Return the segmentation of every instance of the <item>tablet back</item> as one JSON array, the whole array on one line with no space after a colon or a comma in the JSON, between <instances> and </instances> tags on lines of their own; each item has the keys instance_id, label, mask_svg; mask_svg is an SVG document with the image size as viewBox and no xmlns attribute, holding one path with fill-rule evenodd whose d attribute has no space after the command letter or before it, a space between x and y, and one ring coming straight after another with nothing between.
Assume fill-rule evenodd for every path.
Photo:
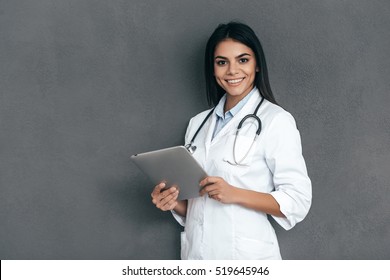
<instances>
[{"instance_id":1,"label":"tablet back","mask_svg":"<svg viewBox=\"0 0 390 280\"><path fill-rule=\"evenodd\" d=\"M130 157L136 165L150 178L154 186L163 181L166 182L167 187L174 185L180 189L178 200L182 200L197 197L199 196L199 182L207 176L207 174L184 146L176 146L174 147L148 152L134 155Z\"/></svg>"}]
</instances>

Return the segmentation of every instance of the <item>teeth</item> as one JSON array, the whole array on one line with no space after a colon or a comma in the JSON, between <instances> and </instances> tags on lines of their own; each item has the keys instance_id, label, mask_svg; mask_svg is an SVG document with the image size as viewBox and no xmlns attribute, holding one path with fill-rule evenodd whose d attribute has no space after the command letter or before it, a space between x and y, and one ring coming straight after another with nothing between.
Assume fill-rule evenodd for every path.
<instances>
[{"instance_id":1,"label":"teeth","mask_svg":"<svg viewBox=\"0 0 390 280\"><path fill-rule=\"evenodd\" d=\"M227 80L228 83L233 84L241 82L243 79L242 77L241 79L229 80Z\"/></svg>"}]
</instances>

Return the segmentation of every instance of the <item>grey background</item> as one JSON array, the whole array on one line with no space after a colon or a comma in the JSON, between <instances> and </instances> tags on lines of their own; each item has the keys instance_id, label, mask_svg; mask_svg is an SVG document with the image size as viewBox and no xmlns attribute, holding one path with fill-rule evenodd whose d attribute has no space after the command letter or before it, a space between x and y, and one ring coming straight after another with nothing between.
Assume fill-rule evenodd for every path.
<instances>
[{"instance_id":1,"label":"grey background","mask_svg":"<svg viewBox=\"0 0 390 280\"><path fill-rule=\"evenodd\" d=\"M219 1L39 0L0 0L0 259L179 259L179 235L181 228L169 214L158 211L150 201L151 184L129 160L130 154L181 144L189 118L207 108L203 76L203 53L206 40L218 23L236 19L251 25L262 41L268 62L271 84L278 102L295 116L302 136L304 154L313 186L313 204L308 217L289 232L275 225L283 257L287 259L390 259L390 253L390 151L390 78L390 16L390 2L369 0L283 1Z\"/></svg>"}]
</instances>

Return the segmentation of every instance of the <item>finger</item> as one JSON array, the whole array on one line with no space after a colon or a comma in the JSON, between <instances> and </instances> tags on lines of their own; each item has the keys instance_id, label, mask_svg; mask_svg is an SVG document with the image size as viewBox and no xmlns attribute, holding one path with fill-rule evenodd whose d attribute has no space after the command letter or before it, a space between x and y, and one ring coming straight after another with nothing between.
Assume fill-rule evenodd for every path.
<instances>
[{"instance_id":1,"label":"finger","mask_svg":"<svg viewBox=\"0 0 390 280\"><path fill-rule=\"evenodd\" d=\"M172 210L177 206L178 202L176 201L168 205L164 206L162 210L164 211L168 211Z\"/></svg>"},{"instance_id":2,"label":"finger","mask_svg":"<svg viewBox=\"0 0 390 280\"><path fill-rule=\"evenodd\" d=\"M217 195L211 195L208 197L212 199L220 202L221 201L221 197L218 193Z\"/></svg>"},{"instance_id":3,"label":"finger","mask_svg":"<svg viewBox=\"0 0 390 280\"><path fill-rule=\"evenodd\" d=\"M204 187L200 189L199 194L201 196L202 196L208 193L207 189Z\"/></svg>"},{"instance_id":4,"label":"finger","mask_svg":"<svg viewBox=\"0 0 390 280\"><path fill-rule=\"evenodd\" d=\"M220 194L220 191L217 189L215 189L208 192L209 197L210 196L215 196Z\"/></svg>"},{"instance_id":5,"label":"finger","mask_svg":"<svg viewBox=\"0 0 390 280\"><path fill-rule=\"evenodd\" d=\"M215 184L211 184L213 185L209 185L204 187L200 190L200 195L202 196L207 193L209 194L209 193L218 189L218 186Z\"/></svg>"},{"instance_id":6,"label":"finger","mask_svg":"<svg viewBox=\"0 0 390 280\"><path fill-rule=\"evenodd\" d=\"M157 207L161 209L167 204L171 201L175 202L177 200L178 194L179 193L177 189L174 193L171 193L158 201L156 205ZM164 193L168 192L168 190L164 192Z\"/></svg>"},{"instance_id":7,"label":"finger","mask_svg":"<svg viewBox=\"0 0 390 280\"><path fill-rule=\"evenodd\" d=\"M162 204L164 204L168 202L173 199L177 199L179 191L174 189L175 188L171 188L171 189L166 191L165 193L164 191L164 197L160 200Z\"/></svg>"},{"instance_id":8,"label":"finger","mask_svg":"<svg viewBox=\"0 0 390 280\"><path fill-rule=\"evenodd\" d=\"M165 205L164 204L163 209L167 210L171 210L178 204L177 200L178 196L178 194L175 194L175 195L171 200L167 201Z\"/></svg>"},{"instance_id":9,"label":"finger","mask_svg":"<svg viewBox=\"0 0 390 280\"><path fill-rule=\"evenodd\" d=\"M213 184L215 182L215 178L217 177L208 176L210 177L207 177L200 181L199 185L201 186L199 187L204 187L208 185Z\"/></svg>"},{"instance_id":10,"label":"finger","mask_svg":"<svg viewBox=\"0 0 390 280\"><path fill-rule=\"evenodd\" d=\"M158 203L168 195L169 195L170 192L173 192L172 188L166 190L161 192L161 188L163 188L165 187L165 183L161 183L155 187L155 191L153 191L152 196L152 202L157 206Z\"/></svg>"},{"instance_id":11,"label":"finger","mask_svg":"<svg viewBox=\"0 0 390 280\"><path fill-rule=\"evenodd\" d=\"M152 193L151 194L152 199L152 203L156 205L159 200L162 200L160 199L159 198L159 194L160 194L162 189L165 187L165 182L164 184L163 182L159 184L155 186L155 187Z\"/></svg>"},{"instance_id":12,"label":"finger","mask_svg":"<svg viewBox=\"0 0 390 280\"><path fill-rule=\"evenodd\" d=\"M213 186L211 184L210 186L204 187L200 190L200 195L202 196L209 193L210 191L214 190Z\"/></svg>"},{"instance_id":13,"label":"finger","mask_svg":"<svg viewBox=\"0 0 390 280\"><path fill-rule=\"evenodd\" d=\"M163 203L163 200L170 195L175 193L177 189L175 187L171 187L168 189L164 190L161 192L156 196L155 195L155 199L159 204Z\"/></svg>"},{"instance_id":14,"label":"finger","mask_svg":"<svg viewBox=\"0 0 390 280\"><path fill-rule=\"evenodd\" d=\"M174 187L170 187L170 188L163 191L159 193L158 198L159 196L159 200L161 200L170 195L171 194L175 193L177 189Z\"/></svg>"},{"instance_id":15,"label":"finger","mask_svg":"<svg viewBox=\"0 0 390 280\"><path fill-rule=\"evenodd\" d=\"M153 197L159 194L161 191L166 185L164 182L159 183L158 186L157 184L153 190L152 194L150 195Z\"/></svg>"},{"instance_id":16,"label":"finger","mask_svg":"<svg viewBox=\"0 0 390 280\"><path fill-rule=\"evenodd\" d=\"M158 208L164 211L169 210L170 210L171 206L172 205L178 202L177 201L176 199L172 199L170 200L165 203L163 203L156 208Z\"/></svg>"}]
</instances>

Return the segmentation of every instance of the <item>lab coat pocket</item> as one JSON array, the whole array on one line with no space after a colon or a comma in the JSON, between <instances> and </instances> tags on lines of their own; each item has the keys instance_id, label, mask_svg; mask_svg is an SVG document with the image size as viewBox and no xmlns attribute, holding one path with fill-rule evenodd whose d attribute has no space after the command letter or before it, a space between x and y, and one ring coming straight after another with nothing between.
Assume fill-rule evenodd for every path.
<instances>
[{"instance_id":1,"label":"lab coat pocket","mask_svg":"<svg viewBox=\"0 0 390 280\"><path fill-rule=\"evenodd\" d=\"M235 255L235 259L253 260L254 259L264 260L269 259L280 259L280 255L278 247L276 243L269 241L265 241L252 239L244 237L236 237Z\"/></svg>"},{"instance_id":2,"label":"lab coat pocket","mask_svg":"<svg viewBox=\"0 0 390 280\"><path fill-rule=\"evenodd\" d=\"M184 230L182 233L181 231L181 259L184 260L188 259L188 244L187 240L186 233Z\"/></svg>"}]
</instances>

